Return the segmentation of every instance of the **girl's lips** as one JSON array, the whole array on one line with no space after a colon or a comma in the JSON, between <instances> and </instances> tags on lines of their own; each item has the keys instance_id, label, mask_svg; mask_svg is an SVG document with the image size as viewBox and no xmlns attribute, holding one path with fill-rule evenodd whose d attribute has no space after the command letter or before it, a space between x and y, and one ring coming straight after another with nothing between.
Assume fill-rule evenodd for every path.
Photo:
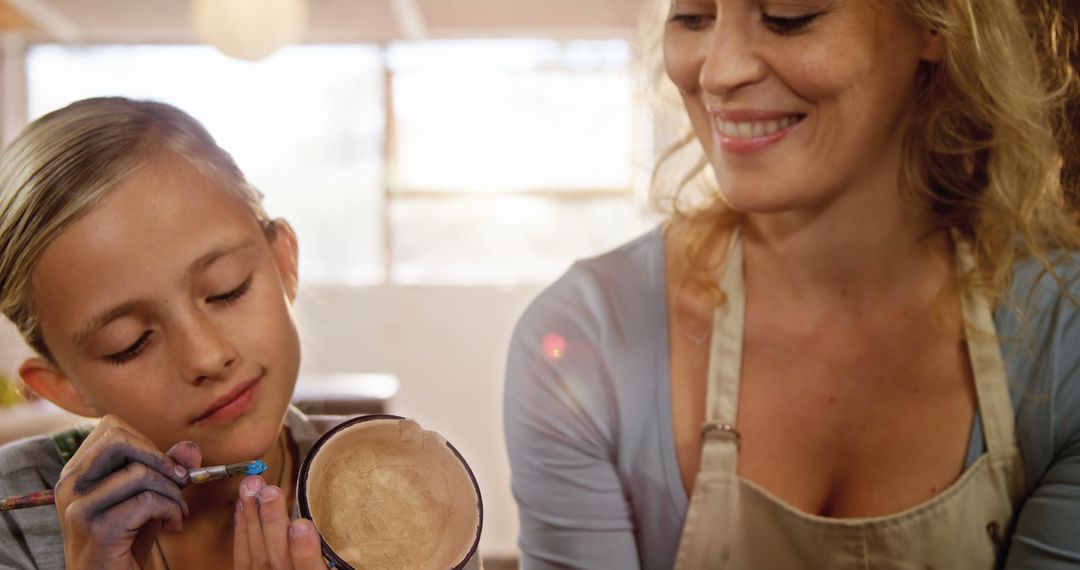
<instances>
[{"instance_id":1,"label":"girl's lips","mask_svg":"<svg viewBox=\"0 0 1080 570\"><path fill-rule=\"evenodd\" d=\"M202 426L218 425L230 422L241 416L251 408L259 387L259 379L255 379L240 387L238 391L225 396L217 401L201 416L192 423Z\"/></svg>"}]
</instances>

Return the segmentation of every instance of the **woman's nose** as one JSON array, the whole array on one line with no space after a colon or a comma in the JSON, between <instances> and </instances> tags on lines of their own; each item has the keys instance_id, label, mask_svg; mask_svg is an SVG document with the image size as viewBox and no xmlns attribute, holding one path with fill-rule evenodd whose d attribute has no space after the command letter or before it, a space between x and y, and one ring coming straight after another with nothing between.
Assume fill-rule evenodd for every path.
<instances>
[{"instance_id":1,"label":"woman's nose","mask_svg":"<svg viewBox=\"0 0 1080 570\"><path fill-rule=\"evenodd\" d=\"M733 93L741 87L759 82L768 74L768 68L761 56L753 33L748 28L751 23L745 18L726 17L721 12L710 33L710 44L700 71L699 82L703 90L714 95L721 96Z\"/></svg>"},{"instance_id":2,"label":"woman's nose","mask_svg":"<svg viewBox=\"0 0 1080 570\"><path fill-rule=\"evenodd\" d=\"M193 316L183 324L180 336L179 356L182 363L185 380L194 384L221 378L232 366L237 361L239 354L235 346L219 325L206 315L200 313Z\"/></svg>"}]
</instances>

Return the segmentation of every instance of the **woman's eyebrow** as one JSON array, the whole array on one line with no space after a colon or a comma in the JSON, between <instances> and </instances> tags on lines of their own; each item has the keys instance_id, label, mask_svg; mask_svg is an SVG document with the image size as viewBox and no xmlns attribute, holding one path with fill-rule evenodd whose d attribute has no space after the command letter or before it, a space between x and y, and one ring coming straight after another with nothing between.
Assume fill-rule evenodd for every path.
<instances>
[{"instance_id":1,"label":"woman's eyebrow","mask_svg":"<svg viewBox=\"0 0 1080 570\"><path fill-rule=\"evenodd\" d=\"M81 345L93 334L111 322L132 312L141 304L146 302L142 300L132 300L116 306L89 318L83 326L79 328L72 338L74 344ZM186 274L190 276L198 273L206 269L216 261L231 254L236 253L253 246L254 242L249 238L245 238L217 247L199 257L189 265Z\"/></svg>"}]
</instances>

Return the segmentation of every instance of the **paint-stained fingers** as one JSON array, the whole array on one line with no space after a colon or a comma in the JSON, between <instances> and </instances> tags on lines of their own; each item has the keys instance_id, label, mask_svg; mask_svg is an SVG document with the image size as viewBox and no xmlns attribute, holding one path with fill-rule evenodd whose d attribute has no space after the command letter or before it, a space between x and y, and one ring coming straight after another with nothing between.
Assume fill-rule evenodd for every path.
<instances>
[{"instance_id":1,"label":"paint-stained fingers","mask_svg":"<svg viewBox=\"0 0 1080 570\"><path fill-rule=\"evenodd\" d=\"M189 471L198 468L202 466L202 459L201 450L196 443L189 441L184 441L174 444L164 455Z\"/></svg>"},{"instance_id":2,"label":"paint-stained fingers","mask_svg":"<svg viewBox=\"0 0 1080 570\"><path fill-rule=\"evenodd\" d=\"M248 542L248 525L244 510L244 504L242 499L238 498L234 514L234 545L233 543L234 570L248 570L253 568L253 563Z\"/></svg>"},{"instance_id":3,"label":"paint-stained fingers","mask_svg":"<svg viewBox=\"0 0 1080 570\"><path fill-rule=\"evenodd\" d=\"M251 568L271 568L259 513L259 506L257 498L259 490L265 487L265 482L261 477L251 476L244 479L240 486L240 493L247 532L248 552L251 559Z\"/></svg>"},{"instance_id":4,"label":"paint-stained fingers","mask_svg":"<svg viewBox=\"0 0 1080 570\"><path fill-rule=\"evenodd\" d=\"M85 442L63 471L61 479L72 484L70 491L77 495L85 495L107 477L131 463L140 463L171 480L177 485L187 483L187 468L159 451L154 445L139 434L119 425L104 427L100 426L94 431L99 434L94 440Z\"/></svg>"},{"instance_id":5,"label":"paint-stained fingers","mask_svg":"<svg viewBox=\"0 0 1080 570\"><path fill-rule=\"evenodd\" d=\"M305 519L298 519L291 522L288 529L289 544L294 570L329 570L322 556L320 538L313 522Z\"/></svg>"},{"instance_id":6,"label":"paint-stained fingers","mask_svg":"<svg viewBox=\"0 0 1080 570\"><path fill-rule=\"evenodd\" d=\"M114 471L97 483L95 487L83 494L78 494L69 502L66 514L68 518L86 524L102 516L112 509L124 502L143 493L148 492L158 495L162 500L168 500L177 504L183 518L189 515L188 506L182 495L180 488L175 482L142 463L132 462ZM169 530L178 530L182 525L182 519L168 522L164 527Z\"/></svg>"},{"instance_id":7,"label":"paint-stained fingers","mask_svg":"<svg viewBox=\"0 0 1080 570\"><path fill-rule=\"evenodd\" d=\"M286 497L283 491L278 487L270 485L260 489L257 496L263 537L270 567L275 570L291 570L293 567L289 549L288 535L289 515Z\"/></svg>"},{"instance_id":8,"label":"paint-stained fingers","mask_svg":"<svg viewBox=\"0 0 1080 570\"><path fill-rule=\"evenodd\" d=\"M131 541L141 528L151 521L160 521L164 529L176 532L181 532L183 517L179 506L176 502L151 491L143 491L106 511L90 521L89 534L94 537L97 544L104 544L117 540Z\"/></svg>"}]
</instances>

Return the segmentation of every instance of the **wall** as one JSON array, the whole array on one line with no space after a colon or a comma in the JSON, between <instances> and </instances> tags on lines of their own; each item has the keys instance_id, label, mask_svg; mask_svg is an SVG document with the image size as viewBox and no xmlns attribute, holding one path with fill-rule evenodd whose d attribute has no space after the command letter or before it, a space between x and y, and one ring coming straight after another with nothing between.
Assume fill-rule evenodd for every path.
<instances>
[{"instance_id":1,"label":"wall","mask_svg":"<svg viewBox=\"0 0 1080 570\"><path fill-rule=\"evenodd\" d=\"M485 526L480 550L485 557L516 553L517 513L509 487L509 472L502 431L502 378L509 338L517 319L540 287L422 287L320 288L302 290L296 307L304 342L302 375L341 372L391 372L399 377L400 389L387 411L416 419L426 428L437 431L454 444L469 462L479 482L485 505Z\"/></svg>"}]
</instances>

